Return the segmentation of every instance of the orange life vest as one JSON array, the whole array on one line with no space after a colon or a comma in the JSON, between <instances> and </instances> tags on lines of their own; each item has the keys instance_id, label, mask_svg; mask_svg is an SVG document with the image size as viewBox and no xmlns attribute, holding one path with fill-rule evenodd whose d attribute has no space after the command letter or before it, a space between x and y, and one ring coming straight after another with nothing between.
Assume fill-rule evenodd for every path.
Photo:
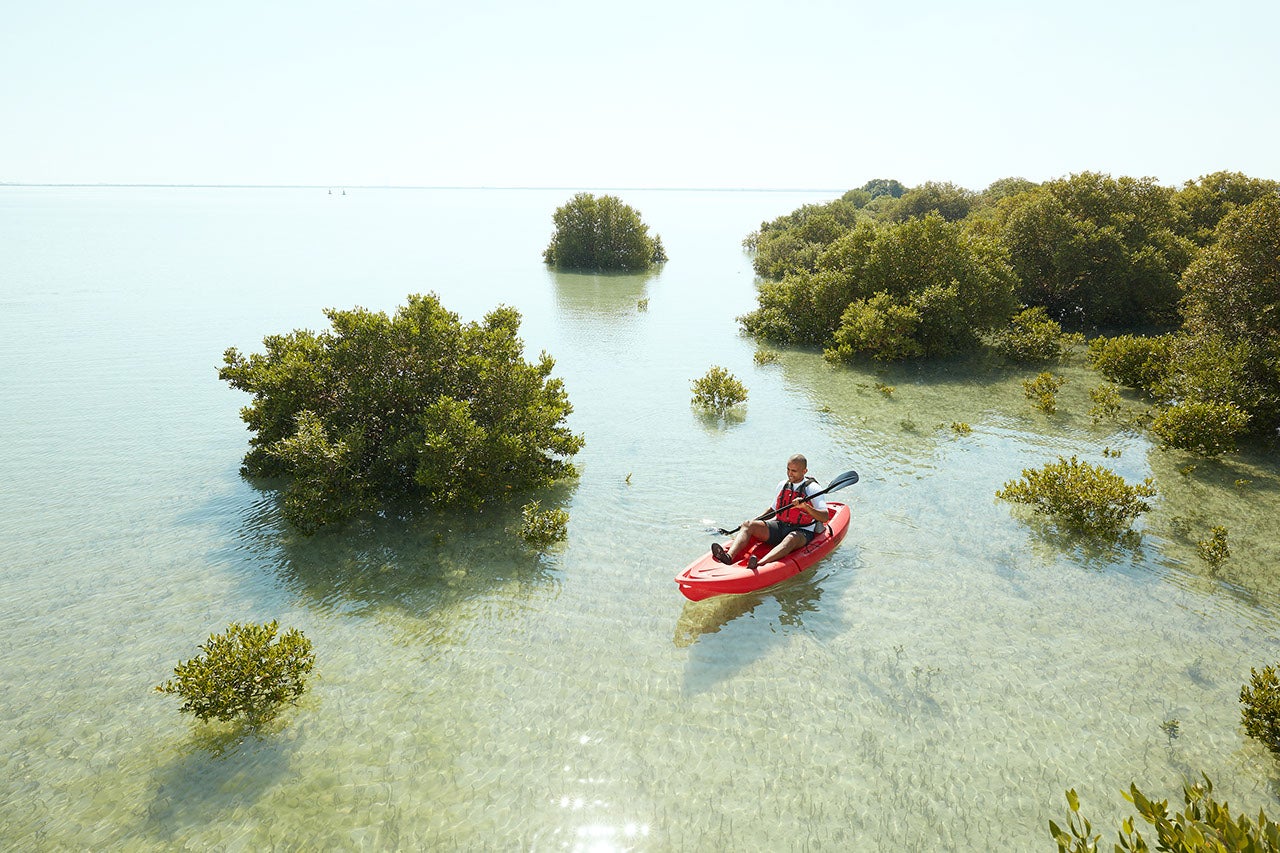
<instances>
[{"instance_id":1,"label":"orange life vest","mask_svg":"<svg viewBox=\"0 0 1280 853\"><path fill-rule=\"evenodd\" d=\"M789 504L797 498L808 498L805 493L807 486L815 481L813 477L808 477L797 486L787 481L777 496L774 509L778 511L776 517L779 521L796 526L806 527L814 524L817 520L795 507L790 507Z\"/></svg>"}]
</instances>

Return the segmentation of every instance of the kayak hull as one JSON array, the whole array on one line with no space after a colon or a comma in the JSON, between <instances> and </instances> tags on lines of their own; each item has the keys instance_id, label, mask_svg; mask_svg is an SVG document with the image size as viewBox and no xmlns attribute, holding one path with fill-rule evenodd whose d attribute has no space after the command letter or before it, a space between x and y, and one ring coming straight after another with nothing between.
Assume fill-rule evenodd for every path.
<instances>
[{"instance_id":1,"label":"kayak hull","mask_svg":"<svg viewBox=\"0 0 1280 853\"><path fill-rule=\"evenodd\" d=\"M816 536L807 546L776 561L761 564L753 571L747 568L748 557L754 553L759 559L771 549L764 542L758 542L742 554L738 561L731 565L721 564L708 552L692 563L674 578L680 591L690 601L699 601L715 595L748 593L764 589L796 575L812 566L836 548L846 535L851 517L849 507L844 503L829 502L828 507L832 514L824 532Z\"/></svg>"}]
</instances>

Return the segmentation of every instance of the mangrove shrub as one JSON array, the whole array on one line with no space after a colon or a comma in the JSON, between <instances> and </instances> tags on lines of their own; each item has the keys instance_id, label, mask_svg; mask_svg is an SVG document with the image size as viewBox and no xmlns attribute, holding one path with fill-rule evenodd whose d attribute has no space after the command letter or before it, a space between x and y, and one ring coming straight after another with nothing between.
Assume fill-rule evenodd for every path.
<instances>
[{"instance_id":1,"label":"mangrove shrub","mask_svg":"<svg viewBox=\"0 0 1280 853\"><path fill-rule=\"evenodd\" d=\"M1096 426L1105 419L1118 417L1121 411L1122 400L1115 385L1104 385L1090 389L1090 398L1094 405L1090 409L1088 413Z\"/></svg>"},{"instance_id":2,"label":"mangrove shrub","mask_svg":"<svg viewBox=\"0 0 1280 853\"><path fill-rule=\"evenodd\" d=\"M1212 569L1217 569L1230 557L1231 551L1229 544L1229 530L1223 526L1215 526L1211 529L1209 539L1197 541L1197 554Z\"/></svg>"},{"instance_id":3,"label":"mangrove shrub","mask_svg":"<svg viewBox=\"0 0 1280 853\"><path fill-rule=\"evenodd\" d=\"M748 394L746 387L732 374L722 367L713 365L705 375L691 383L693 405L721 416L725 414L732 408L746 401Z\"/></svg>"},{"instance_id":4,"label":"mangrove shrub","mask_svg":"<svg viewBox=\"0 0 1280 853\"><path fill-rule=\"evenodd\" d=\"M1235 451L1235 438L1244 431L1248 421L1248 415L1232 403L1189 399L1159 409L1151 425L1152 431L1169 447L1193 451L1207 457Z\"/></svg>"},{"instance_id":5,"label":"mangrove shrub","mask_svg":"<svg viewBox=\"0 0 1280 853\"><path fill-rule=\"evenodd\" d=\"M563 540L567 537L568 512L559 508L542 510L537 500L522 507L522 522L518 533L524 541L536 547L548 545Z\"/></svg>"},{"instance_id":6,"label":"mangrove shrub","mask_svg":"<svg viewBox=\"0 0 1280 853\"><path fill-rule=\"evenodd\" d=\"M524 361L517 311L499 306L480 322L463 323L433 295L413 295L393 316L361 309L325 311L333 330L318 333L302 330L264 338L266 353L244 356L234 348L227 349L219 377L254 397L241 413L253 434L243 470L250 476L286 477L284 516L306 533L401 498L438 507L448 504L473 507L516 490L547 485L574 472L568 460L584 443L564 425L572 409L561 380L549 378L555 362L544 351L535 364Z\"/></svg>"},{"instance_id":7,"label":"mangrove shrub","mask_svg":"<svg viewBox=\"0 0 1280 853\"><path fill-rule=\"evenodd\" d=\"M1260 671L1252 668L1250 683L1241 687L1240 700L1242 707L1242 721L1247 735L1259 740L1273 753L1280 756L1280 681L1274 666L1268 665Z\"/></svg>"},{"instance_id":8,"label":"mangrove shrub","mask_svg":"<svg viewBox=\"0 0 1280 853\"><path fill-rule=\"evenodd\" d=\"M1174 339L1172 335L1152 336L1121 335L1114 337L1098 337L1089 342L1088 359L1091 366L1112 382L1133 388L1149 395L1154 395L1163 384L1168 373Z\"/></svg>"},{"instance_id":9,"label":"mangrove shrub","mask_svg":"<svg viewBox=\"0 0 1280 853\"><path fill-rule=\"evenodd\" d=\"M173 678L156 687L157 692L179 695L184 701L180 711L194 714L199 720L239 721L257 724L275 717L285 703L295 701L304 691L307 677L313 668L315 660L310 640L295 628L278 635L278 623L274 620L265 624L231 623L225 633L213 635L200 647L202 654L175 667Z\"/></svg>"},{"instance_id":10,"label":"mangrove shrub","mask_svg":"<svg viewBox=\"0 0 1280 853\"><path fill-rule=\"evenodd\" d=\"M1001 355L1010 361L1028 363L1061 358L1074 346L1081 342L1079 335L1065 335L1060 324L1049 317L1044 306L1036 306L1026 309L1015 315L1007 326L991 335L991 345Z\"/></svg>"},{"instance_id":11,"label":"mangrove shrub","mask_svg":"<svg viewBox=\"0 0 1280 853\"><path fill-rule=\"evenodd\" d=\"M576 194L570 201L556 210L553 216L555 231L543 255L545 263L558 268L573 270L642 271L668 260L659 236L650 237L647 226L637 211L614 196L606 195L598 197L586 192Z\"/></svg>"},{"instance_id":12,"label":"mangrove shrub","mask_svg":"<svg viewBox=\"0 0 1280 853\"><path fill-rule=\"evenodd\" d=\"M1145 499L1157 495L1151 477L1136 485L1129 485L1119 474L1102 467L1096 467L1073 456L1069 460L1062 457L1038 470L1024 469L1020 480L1007 482L996 494L998 498L1030 506L1035 512L1047 515L1064 531L1103 538L1118 538L1138 515L1151 508Z\"/></svg>"},{"instance_id":13,"label":"mangrove shrub","mask_svg":"<svg viewBox=\"0 0 1280 853\"><path fill-rule=\"evenodd\" d=\"M1033 380L1024 380L1023 385L1025 397L1030 401L1033 406L1046 414L1054 414L1057 410L1057 395L1060 390L1067 380L1063 377L1046 372L1041 372Z\"/></svg>"}]
</instances>

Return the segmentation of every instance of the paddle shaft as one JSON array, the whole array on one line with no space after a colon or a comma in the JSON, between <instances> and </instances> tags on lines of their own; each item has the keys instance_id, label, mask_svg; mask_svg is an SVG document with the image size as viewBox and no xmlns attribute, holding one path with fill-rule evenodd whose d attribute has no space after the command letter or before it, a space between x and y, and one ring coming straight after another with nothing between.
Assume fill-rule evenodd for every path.
<instances>
[{"instance_id":1,"label":"paddle shaft","mask_svg":"<svg viewBox=\"0 0 1280 853\"><path fill-rule=\"evenodd\" d=\"M819 491L806 496L806 502L828 493L858 482L859 476L856 471L851 470L840 475L827 487ZM781 508L774 508L759 516L754 520L763 521L775 517ZM741 530L743 524L731 530L717 529L721 535L732 535Z\"/></svg>"}]
</instances>

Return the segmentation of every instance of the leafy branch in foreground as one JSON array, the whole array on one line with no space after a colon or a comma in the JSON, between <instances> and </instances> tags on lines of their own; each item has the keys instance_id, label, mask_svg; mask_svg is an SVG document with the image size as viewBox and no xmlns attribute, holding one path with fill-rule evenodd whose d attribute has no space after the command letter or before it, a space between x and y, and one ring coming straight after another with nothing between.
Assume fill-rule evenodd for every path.
<instances>
[{"instance_id":1,"label":"leafy branch in foreground","mask_svg":"<svg viewBox=\"0 0 1280 853\"><path fill-rule=\"evenodd\" d=\"M1035 512L1048 515L1065 531L1106 538L1118 538L1138 515L1150 509L1145 499L1157 495L1150 477L1136 485L1130 485L1121 477L1108 469L1079 461L1073 456L1069 460L1062 457L1038 470L1024 469L1020 480L1007 482L996 494L998 498L1030 506Z\"/></svg>"},{"instance_id":2,"label":"leafy branch in foreground","mask_svg":"<svg viewBox=\"0 0 1280 853\"><path fill-rule=\"evenodd\" d=\"M1156 845L1154 849L1136 828L1132 816L1123 820L1113 849L1119 853L1144 853L1153 849L1170 853L1227 853L1234 850L1255 853L1280 850L1280 826L1259 810L1256 823L1242 813L1234 818L1227 803L1218 801L1212 796L1213 785L1207 776L1202 775L1203 783L1184 783L1184 810L1170 814L1167 800L1151 800L1133 783L1123 797L1133 804L1142 820L1156 830ZM1049 821L1049 829L1060 853L1097 853L1100 834L1093 832L1091 823L1079 813L1079 798L1073 789L1066 792L1070 815L1065 829L1053 821Z\"/></svg>"},{"instance_id":3,"label":"leafy branch in foreground","mask_svg":"<svg viewBox=\"0 0 1280 853\"><path fill-rule=\"evenodd\" d=\"M212 635L201 647L202 654L175 667L173 678L156 687L157 692L179 695L184 701L179 711L193 713L199 720L242 721L257 724L275 718L284 703L295 701L305 689L306 678L313 668L315 660L310 640L296 629L289 629L277 637L278 623L274 620L267 624L231 623L225 633Z\"/></svg>"}]
</instances>

